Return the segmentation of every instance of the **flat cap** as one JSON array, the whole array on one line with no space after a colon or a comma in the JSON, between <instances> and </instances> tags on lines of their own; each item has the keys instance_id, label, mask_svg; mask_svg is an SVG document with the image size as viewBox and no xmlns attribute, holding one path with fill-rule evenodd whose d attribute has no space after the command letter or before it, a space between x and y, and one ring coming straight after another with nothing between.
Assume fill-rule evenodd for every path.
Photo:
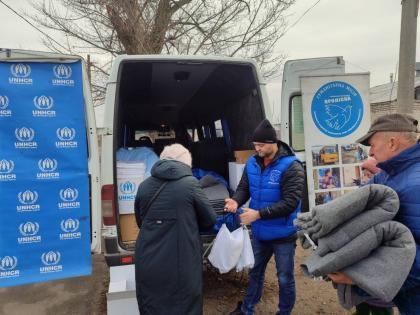
<instances>
[{"instance_id":1,"label":"flat cap","mask_svg":"<svg viewBox=\"0 0 420 315\"><path fill-rule=\"evenodd\" d=\"M390 114L382 116L376 119L372 124L366 135L358 139L356 142L360 143L363 145L369 146L369 139L377 132L418 132L417 129L418 121L409 115L405 114L397 114Z\"/></svg>"}]
</instances>

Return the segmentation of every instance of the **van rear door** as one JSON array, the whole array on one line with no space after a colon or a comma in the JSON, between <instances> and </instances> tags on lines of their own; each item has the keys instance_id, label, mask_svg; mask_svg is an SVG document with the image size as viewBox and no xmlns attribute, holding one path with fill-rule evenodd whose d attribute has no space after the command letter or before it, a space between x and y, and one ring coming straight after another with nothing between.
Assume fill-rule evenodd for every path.
<instances>
[{"instance_id":1,"label":"van rear door","mask_svg":"<svg viewBox=\"0 0 420 315\"><path fill-rule=\"evenodd\" d=\"M290 145L294 150L302 161L305 161L304 146L304 132L302 102L302 96L300 79L302 76L317 75L332 75L345 73L345 63L342 57L328 57L304 59L287 61L284 66L282 82L281 107L281 136L282 140Z\"/></svg>"}]
</instances>

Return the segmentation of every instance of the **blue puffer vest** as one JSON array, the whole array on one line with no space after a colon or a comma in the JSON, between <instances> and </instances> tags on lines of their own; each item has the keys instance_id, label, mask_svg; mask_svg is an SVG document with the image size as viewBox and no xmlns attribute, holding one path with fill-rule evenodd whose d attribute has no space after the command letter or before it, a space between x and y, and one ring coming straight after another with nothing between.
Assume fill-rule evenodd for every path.
<instances>
[{"instance_id":1,"label":"blue puffer vest","mask_svg":"<svg viewBox=\"0 0 420 315\"><path fill-rule=\"evenodd\" d=\"M286 156L278 158L271 163L261 172L261 168L254 155L247 161L246 170L248 176L250 195L251 199L250 204L251 209L259 210L277 202L282 199L281 190L281 184L283 175L292 163L297 160L296 156ZM258 240L267 241L287 237L297 232L293 225L293 221L301 209L300 202L298 206L289 216L265 220L260 219L252 223L252 235Z\"/></svg>"},{"instance_id":2,"label":"blue puffer vest","mask_svg":"<svg viewBox=\"0 0 420 315\"><path fill-rule=\"evenodd\" d=\"M400 203L400 208L395 219L409 228L413 235L416 242L417 251L415 261L411 271L410 276L415 278L420 285L420 142L407 149L396 156L382 163L378 163L378 167L384 170L373 177L373 183L382 184L390 187L396 191L399 197Z\"/></svg>"}]
</instances>

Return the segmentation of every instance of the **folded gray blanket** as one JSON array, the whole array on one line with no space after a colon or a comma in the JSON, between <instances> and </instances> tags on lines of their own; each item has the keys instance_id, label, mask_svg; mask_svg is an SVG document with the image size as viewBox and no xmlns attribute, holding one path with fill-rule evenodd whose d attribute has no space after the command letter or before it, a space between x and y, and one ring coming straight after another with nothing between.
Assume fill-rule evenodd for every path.
<instances>
[{"instance_id":1,"label":"folded gray blanket","mask_svg":"<svg viewBox=\"0 0 420 315\"><path fill-rule=\"evenodd\" d=\"M325 276L329 273L341 271L350 277L357 286L372 296L389 302L395 297L406 278L414 260L416 248L412 233L403 225L391 220L398 210L399 204L397 194L390 188L380 185L368 185L345 195L327 204L315 207L311 213L300 215L295 222L296 226L300 229L299 234L307 233L318 245L312 256L300 266L304 273L311 276ZM353 286L336 285L340 302L345 308L350 308L368 298L359 296Z\"/></svg>"},{"instance_id":2,"label":"folded gray blanket","mask_svg":"<svg viewBox=\"0 0 420 315\"><path fill-rule=\"evenodd\" d=\"M391 302L398 292L408 275L415 258L416 248L414 239L408 228L397 222L393 221L389 221L377 225L374 229L377 233L379 244L382 240L382 244L367 257L354 264L342 269L342 271L351 278L356 285L370 295L386 302ZM339 300L341 305L348 309L360 303L365 297L359 296L356 290L349 285L345 285L337 288Z\"/></svg>"},{"instance_id":3,"label":"folded gray blanket","mask_svg":"<svg viewBox=\"0 0 420 315\"><path fill-rule=\"evenodd\" d=\"M318 245L317 252L321 256L330 251L334 251L342 247L352 239L370 227L378 223L390 220L396 215L399 207L399 200L395 191L384 185L373 184L367 185L344 195L326 204L315 206L311 212L300 214L294 223L298 230L298 234L305 249L311 247L302 234L307 233L312 240Z\"/></svg>"}]
</instances>

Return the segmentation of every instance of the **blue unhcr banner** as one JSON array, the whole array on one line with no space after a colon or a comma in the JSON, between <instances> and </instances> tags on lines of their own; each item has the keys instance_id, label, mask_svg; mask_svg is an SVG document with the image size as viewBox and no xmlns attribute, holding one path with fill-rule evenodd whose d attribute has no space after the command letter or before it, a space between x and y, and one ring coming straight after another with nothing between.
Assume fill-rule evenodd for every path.
<instances>
[{"instance_id":1,"label":"blue unhcr banner","mask_svg":"<svg viewBox=\"0 0 420 315\"><path fill-rule=\"evenodd\" d=\"M0 63L0 265L0 287L4 287L91 274L90 235L90 216L86 128L81 61L70 63Z\"/></svg>"}]
</instances>

